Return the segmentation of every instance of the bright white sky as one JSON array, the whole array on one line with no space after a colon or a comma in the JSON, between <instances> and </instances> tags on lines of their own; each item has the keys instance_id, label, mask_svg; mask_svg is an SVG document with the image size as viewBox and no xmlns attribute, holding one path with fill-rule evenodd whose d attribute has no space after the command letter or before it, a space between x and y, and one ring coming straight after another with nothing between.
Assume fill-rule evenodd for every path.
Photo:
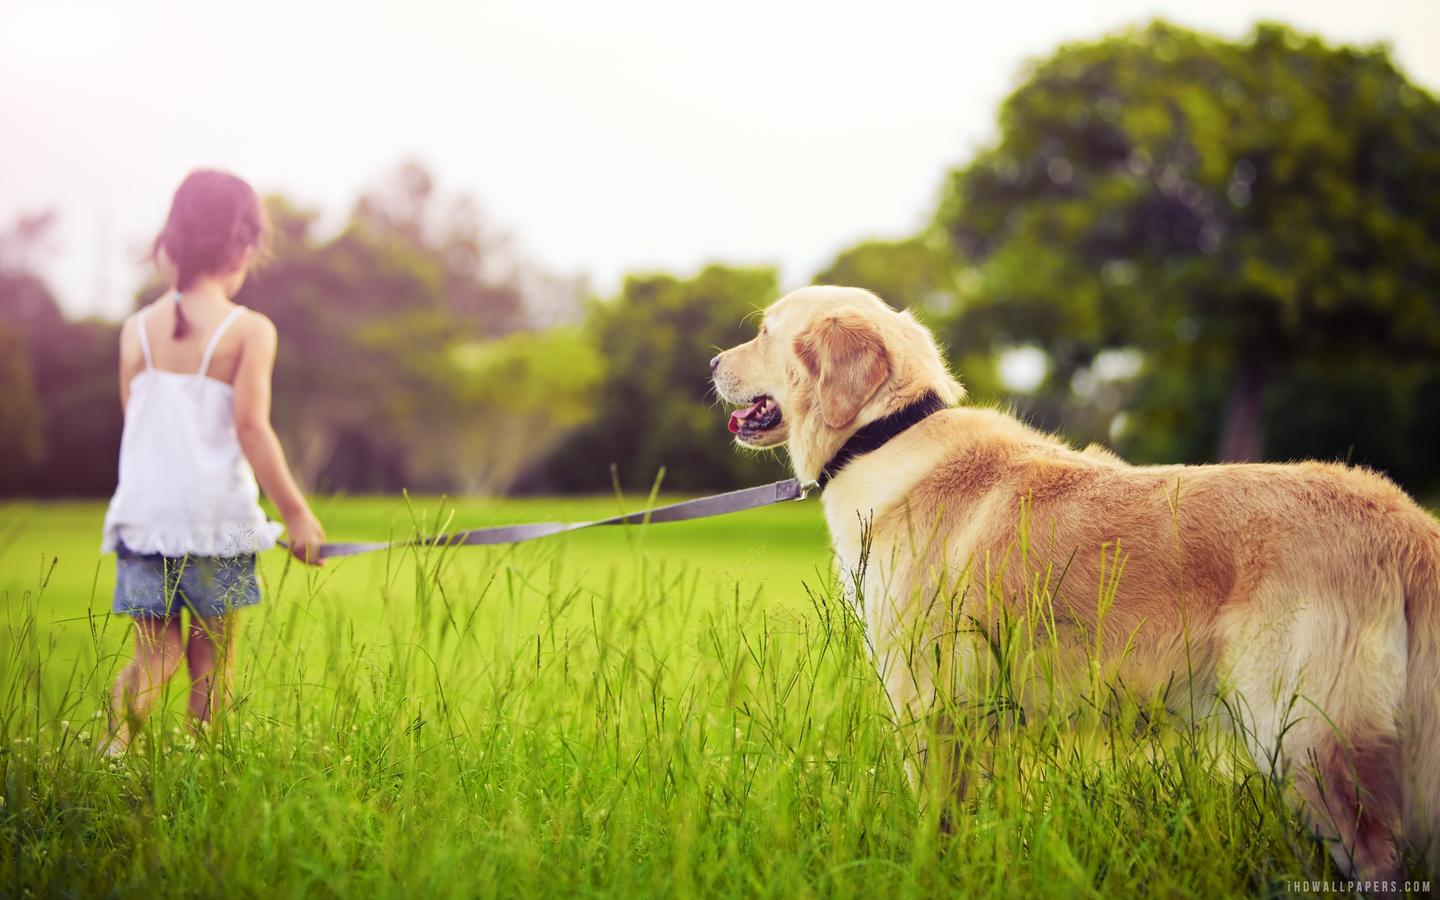
<instances>
[{"instance_id":1,"label":"bright white sky","mask_svg":"<svg viewBox=\"0 0 1440 900\"><path fill-rule=\"evenodd\" d=\"M0 224L25 211L57 209L63 223L46 263L50 279L71 312L114 315L126 308L143 271L136 260L163 218L171 193L188 169L203 165L233 169L264 191L280 190L337 218L365 187L409 156L432 165L444 188L471 191L535 262L565 274L586 273L606 293L626 270L662 268L686 271L708 260L780 264L787 284L802 284L846 245L865 236L907 234L928 217L944 171L993 137L996 103L1015 86L1024 62L1067 40L1091 37L1156 16L1237 38L1259 19L1274 19L1348 43L1388 42L1410 77L1433 90L1440 85L1440 2L1427 0L1119 0L1109 2L789 3L773 0L702 4L659 0L609 0L603 3L253 0L245 2L2 0L0 27Z\"/></svg>"}]
</instances>

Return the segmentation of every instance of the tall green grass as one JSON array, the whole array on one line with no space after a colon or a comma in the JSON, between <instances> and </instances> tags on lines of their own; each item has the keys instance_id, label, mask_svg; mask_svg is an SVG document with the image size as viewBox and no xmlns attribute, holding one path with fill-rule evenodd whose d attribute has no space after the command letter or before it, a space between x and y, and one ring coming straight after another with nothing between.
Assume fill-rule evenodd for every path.
<instances>
[{"instance_id":1,"label":"tall green grass","mask_svg":"<svg viewBox=\"0 0 1440 900\"><path fill-rule=\"evenodd\" d=\"M267 603L243 615L235 707L197 741L183 728L183 674L123 762L97 756L105 694L129 654L127 622L107 614L112 564L95 553L100 508L90 505L0 508L0 583L5 611L0 646L0 890L13 895L438 896L1244 896L1293 894L1295 880L1340 878L1287 809L1281 791L1214 729L1129 703L1098 680L1077 704L1021 714L1010 679L990 677L974 687L985 710L966 737L978 749L968 795L958 810L911 790L893 715L868 653L865 632L828 571L817 507L799 504L709 523L583 534L511 549L406 551L305 571L277 553L264 558ZM365 537L409 521L395 503L338 500L326 512L333 534ZM608 512L598 502L463 507L456 524ZM991 643L999 671L1033 671L1043 640Z\"/></svg>"}]
</instances>

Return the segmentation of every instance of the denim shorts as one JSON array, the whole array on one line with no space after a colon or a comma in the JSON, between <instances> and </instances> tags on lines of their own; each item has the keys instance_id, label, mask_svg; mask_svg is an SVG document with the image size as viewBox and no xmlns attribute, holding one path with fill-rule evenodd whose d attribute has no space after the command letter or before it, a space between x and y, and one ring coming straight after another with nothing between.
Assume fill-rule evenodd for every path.
<instances>
[{"instance_id":1,"label":"denim shorts","mask_svg":"<svg viewBox=\"0 0 1440 900\"><path fill-rule=\"evenodd\" d=\"M262 596L253 554L225 557L191 556L179 558L136 553L122 544L117 549L116 586L112 611L135 616L161 617L178 614L183 608L200 617L216 617L259 602Z\"/></svg>"}]
</instances>

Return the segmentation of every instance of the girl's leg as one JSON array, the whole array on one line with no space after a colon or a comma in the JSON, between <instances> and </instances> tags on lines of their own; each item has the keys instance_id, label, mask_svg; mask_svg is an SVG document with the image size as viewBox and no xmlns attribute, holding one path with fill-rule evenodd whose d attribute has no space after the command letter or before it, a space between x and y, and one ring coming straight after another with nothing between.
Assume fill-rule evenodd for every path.
<instances>
[{"instance_id":1,"label":"girl's leg","mask_svg":"<svg viewBox=\"0 0 1440 900\"><path fill-rule=\"evenodd\" d=\"M112 693L111 718L111 738L105 750L110 753L120 752L128 747L135 731L144 720L157 697L158 691L177 671L184 651L180 618L175 615L163 617L136 616L135 621L135 658L121 672Z\"/></svg>"},{"instance_id":2,"label":"girl's leg","mask_svg":"<svg viewBox=\"0 0 1440 900\"><path fill-rule=\"evenodd\" d=\"M197 726L208 723L213 713L225 709L230 699L230 675L235 627L234 616L222 614L208 617L192 616L188 645L185 652L189 671L192 681L189 702L189 711Z\"/></svg>"}]
</instances>

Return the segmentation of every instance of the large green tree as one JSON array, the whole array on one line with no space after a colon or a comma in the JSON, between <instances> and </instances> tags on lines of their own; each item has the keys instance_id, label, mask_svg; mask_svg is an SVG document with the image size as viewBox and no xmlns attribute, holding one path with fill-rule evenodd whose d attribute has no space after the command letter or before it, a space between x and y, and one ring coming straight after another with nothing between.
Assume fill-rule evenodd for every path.
<instances>
[{"instance_id":1,"label":"large green tree","mask_svg":"<svg viewBox=\"0 0 1440 900\"><path fill-rule=\"evenodd\" d=\"M1277 399L1293 393L1295 372L1344 368L1363 381L1366 365L1424 367L1440 348L1440 129L1440 104L1399 72L1383 49L1336 48L1276 25L1262 25L1245 41L1230 42L1158 23L1095 42L1069 45L1037 64L1001 109L999 141L950 176L937 217L961 263L973 268L948 337L957 345L1036 340L1051 356L1051 390L1064 390L1106 349L1139 348L1146 359L1129 428L1148 440L1159 427L1185 430L1167 449L1196 448L1208 437L1219 457L1238 460L1318 448L1312 421L1288 418L1288 441L1266 441L1265 422L1278 419ZM1425 381L1381 378L1374 390ZM1349 391L1348 400L1364 405L1366 393Z\"/></svg>"}]
</instances>

